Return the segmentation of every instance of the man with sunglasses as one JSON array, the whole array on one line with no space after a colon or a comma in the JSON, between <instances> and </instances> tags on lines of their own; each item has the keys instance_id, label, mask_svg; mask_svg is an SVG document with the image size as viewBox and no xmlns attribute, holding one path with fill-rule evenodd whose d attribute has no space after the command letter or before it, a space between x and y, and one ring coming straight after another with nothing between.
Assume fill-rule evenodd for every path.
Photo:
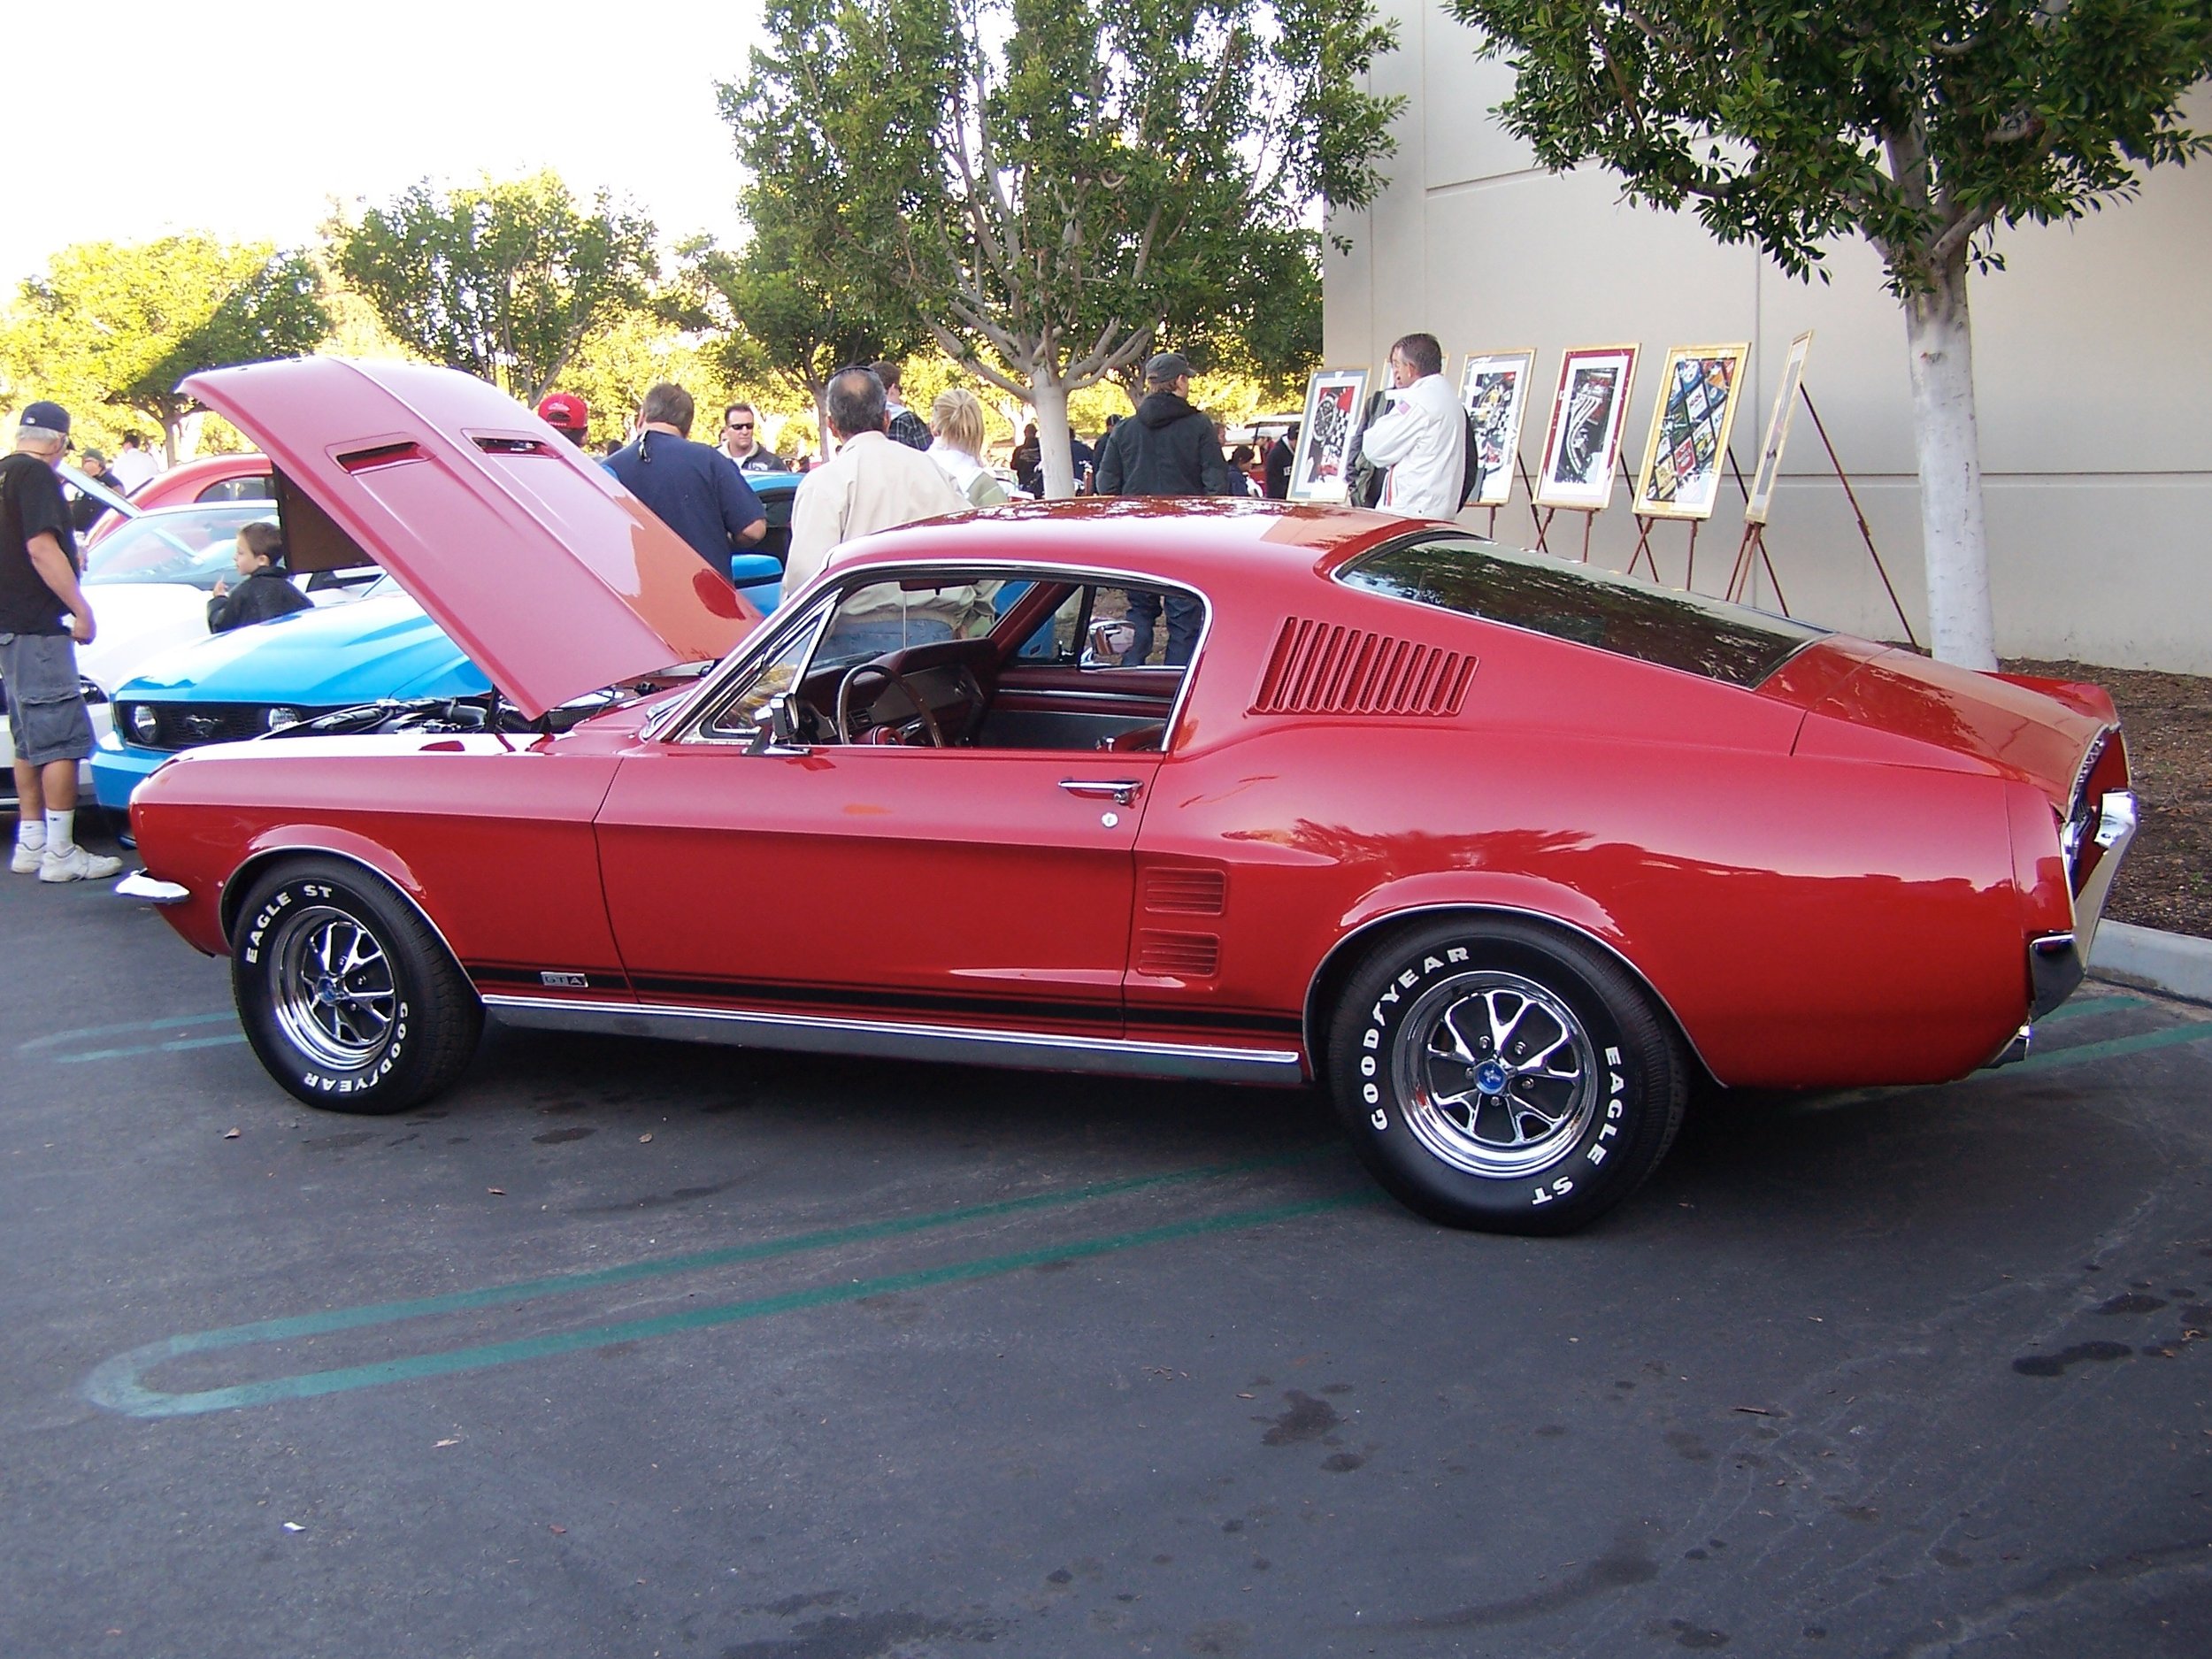
<instances>
[{"instance_id":1,"label":"man with sunglasses","mask_svg":"<svg viewBox=\"0 0 2212 1659\"><path fill-rule=\"evenodd\" d=\"M750 472L790 472L789 461L761 446L755 438L758 418L752 405L741 402L727 406L719 447L742 471Z\"/></svg>"}]
</instances>

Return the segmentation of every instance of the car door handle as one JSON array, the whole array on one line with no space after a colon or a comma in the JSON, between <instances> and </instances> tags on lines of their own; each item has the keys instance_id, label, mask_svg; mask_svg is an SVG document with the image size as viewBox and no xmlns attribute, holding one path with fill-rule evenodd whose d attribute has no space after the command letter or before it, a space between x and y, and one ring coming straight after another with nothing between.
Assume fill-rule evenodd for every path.
<instances>
[{"instance_id":1,"label":"car door handle","mask_svg":"<svg viewBox=\"0 0 2212 1659\"><path fill-rule=\"evenodd\" d=\"M1059 787L1075 795L1094 798L1109 798L1123 806L1131 805L1142 785L1141 780L1102 780L1072 779L1062 780Z\"/></svg>"}]
</instances>

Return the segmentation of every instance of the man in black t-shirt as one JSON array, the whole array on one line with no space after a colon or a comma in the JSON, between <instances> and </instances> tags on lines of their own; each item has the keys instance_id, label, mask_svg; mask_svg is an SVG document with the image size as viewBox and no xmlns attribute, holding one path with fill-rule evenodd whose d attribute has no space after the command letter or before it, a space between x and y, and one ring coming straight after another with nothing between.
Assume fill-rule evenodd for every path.
<instances>
[{"instance_id":1,"label":"man in black t-shirt","mask_svg":"<svg viewBox=\"0 0 2212 1659\"><path fill-rule=\"evenodd\" d=\"M695 412L694 399L679 386L664 381L649 388L641 403L636 441L605 459L604 467L726 580L731 576L731 555L757 546L766 533L765 511L735 463L718 449L688 439Z\"/></svg>"},{"instance_id":2,"label":"man in black t-shirt","mask_svg":"<svg viewBox=\"0 0 2212 1659\"><path fill-rule=\"evenodd\" d=\"M77 580L73 528L55 472L68 447L69 414L60 405L42 400L26 406L19 419L13 452L0 461L0 681L5 685L19 821L10 870L54 883L108 877L119 872L120 859L88 853L73 841L79 765L92 754L93 734L75 664L73 646L94 639L94 618Z\"/></svg>"}]
</instances>

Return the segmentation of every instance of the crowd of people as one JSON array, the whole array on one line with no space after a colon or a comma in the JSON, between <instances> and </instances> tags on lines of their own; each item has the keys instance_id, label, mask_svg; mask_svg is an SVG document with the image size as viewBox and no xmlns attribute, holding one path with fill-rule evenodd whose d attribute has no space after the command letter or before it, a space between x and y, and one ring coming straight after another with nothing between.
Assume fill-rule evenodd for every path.
<instances>
[{"instance_id":1,"label":"crowd of people","mask_svg":"<svg viewBox=\"0 0 2212 1659\"><path fill-rule=\"evenodd\" d=\"M875 531L1012 498L984 453L984 408L974 394L956 387L936 396L926 415L903 403L899 365L881 361L841 370L827 385L823 410L834 448L825 458L787 457L762 443L760 412L747 401L728 403L714 443L693 441L695 401L682 387L664 381L645 392L626 442L605 444L599 463L719 572L764 540L768 516L748 477L798 471L784 582L795 589L821 572L843 543ZM112 875L120 861L81 849L73 839L79 765L91 755L93 733L73 652L95 638L96 620L81 587L78 541L105 508L93 494L64 490L58 472L72 446L68 411L40 400L20 412L12 452L0 461L0 680L6 687L19 815L11 870L57 883ZM1298 437L1295 427L1265 447L1225 448L1223 425L1190 402L1194 367L1181 353L1165 350L1146 363L1143 396L1129 418L1110 418L1095 448L1068 432L1076 493L1118 496L1286 496ZM1388 386L1368 412L1356 455L1372 482L1354 498L1409 514L1450 518L1463 500L1466 420L1445 379L1435 337L1417 333L1392 346ZM236 587L218 581L207 610L211 632L250 625L306 609L310 602L288 579L281 528L269 521L245 526L235 540ZM1195 599L1142 591L1129 597L1130 661L1146 661L1164 624L1164 662L1188 663L1202 621ZM89 449L79 457L83 476L127 495L159 472L142 439L130 434L112 460ZM538 404L540 418L588 454L590 407L580 395L555 391ZM1045 494L1042 447L1033 422L1010 456L1016 493ZM841 614L841 626L865 629L868 618Z\"/></svg>"}]
</instances>

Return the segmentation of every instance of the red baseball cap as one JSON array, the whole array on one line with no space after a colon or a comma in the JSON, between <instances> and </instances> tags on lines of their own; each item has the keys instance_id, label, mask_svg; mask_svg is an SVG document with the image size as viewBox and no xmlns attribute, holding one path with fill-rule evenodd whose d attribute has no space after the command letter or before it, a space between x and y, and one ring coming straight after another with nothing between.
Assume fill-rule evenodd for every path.
<instances>
[{"instance_id":1,"label":"red baseball cap","mask_svg":"<svg viewBox=\"0 0 2212 1659\"><path fill-rule=\"evenodd\" d=\"M547 423L562 431L581 433L588 428L589 405L581 396L558 392L547 396L538 405L536 412Z\"/></svg>"}]
</instances>

